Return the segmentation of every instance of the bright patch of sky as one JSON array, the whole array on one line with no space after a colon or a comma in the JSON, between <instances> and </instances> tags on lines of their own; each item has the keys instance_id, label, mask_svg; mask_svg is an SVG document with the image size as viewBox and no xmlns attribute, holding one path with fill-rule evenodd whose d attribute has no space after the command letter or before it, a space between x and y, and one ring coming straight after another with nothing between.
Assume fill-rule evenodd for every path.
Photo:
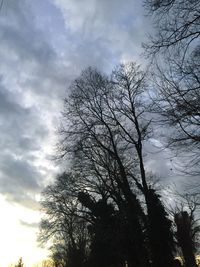
<instances>
[{"instance_id":1,"label":"bright patch of sky","mask_svg":"<svg viewBox=\"0 0 200 267\"><path fill-rule=\"evenodd\" d=\"M1 213L4 216L1 216L0 227L1 243L0 241L1 259L0 266L4 267L12 263L17 263L20 256L23 256L23 259L27 266L31 266L33 262L39 262L43 258L47 258L47 252L37 246L36 237L37 239L38 224L40 219L40 215L38 211L34 211L30 209L24 208L23 206L17 205L13 203L12 204L7 202L4 197L0 196L0 203Z\"/></svg>"}]
</instances>

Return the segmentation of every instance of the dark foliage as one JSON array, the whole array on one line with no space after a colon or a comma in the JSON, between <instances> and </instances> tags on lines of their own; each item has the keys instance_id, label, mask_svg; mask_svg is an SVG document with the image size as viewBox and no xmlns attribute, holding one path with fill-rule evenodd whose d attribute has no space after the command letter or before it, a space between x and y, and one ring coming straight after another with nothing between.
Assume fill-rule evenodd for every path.
<instances>
[{"instance_id":1,"label":"dark foliage","mask_svg":"<svg viewBox=\"0 0 200 267\"><path fill-rule=\"evenodd\" d=\"M23 267L24 265L22 258L23 257L21 257L18 262L15 266L16 267Z\"/></svg>"},{"instance_id":2,"label":"dark foliage","mask_svg":"<svg viewBox=\"0 0 200 267\"><path fill-rule=\"evenodd\" d=\"M171 266L173 259L173 252L175 251L173 234L172 229L172 222L170 221L162 203L160 200L160 196L153 189L149 189L147 197L148 199L147 204L148 202L148 230L150 246L150 249L152 264L153 267L167 266Z\"/></svg>"},{"instance_id":3,"label":"dark foliage","mask_svg":"<svg viewBox=\"0 0 200 267\"><path fill-rule=\"evenodd\" d=\"M92 219L93 223L88 226L91 237L91 251L89 261L90 266L122 266L125 264L125 260L130 266L146 266L140 264L146 264L144 254L142 259L138 257L141 256L141 251L139 249L143 248L143 254L145 252L144 243L144 238L141 230L141 226L138 224L138 220L136 220L135 216L131 216L132 220L130 222L130 214L127 214L127 211L123 210L123 215L119 210L115 210L114 206L101 199L96 202L92 201L89 195L82 192L79 195L79 199L81 203L91 211Z\"/></svg>"},{"instance_id":4,"label":"dark foliage","mask_svg":"<svg viewBox=\"0 0 200 267\"><path fill-rule=\"evenodd\" d=\"M195 258L195 253L194 255L195 250L195 246L193 238L192 223L192 221L188 213L189 212L183 211L182 212L175 214L175 221L177 229L177 233L176 234L178 242L182 250L183 255L186 267L195 267L197 266Z\"/></svg>"}]
</instances>

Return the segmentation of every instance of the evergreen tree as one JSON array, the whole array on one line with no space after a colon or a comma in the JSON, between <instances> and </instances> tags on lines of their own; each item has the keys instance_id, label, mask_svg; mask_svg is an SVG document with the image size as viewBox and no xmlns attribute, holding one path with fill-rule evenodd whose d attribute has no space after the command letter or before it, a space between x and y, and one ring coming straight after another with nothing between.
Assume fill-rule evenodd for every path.
<instances>
[{"instance_id":1,"label":"evergreen tree","mask_svg":"<svg viewBox=\"0 0 200 267\"><path fill-rule=\"evenodd\" d=\"M192 221L188 213L189 212L183 211L176 214L175 215L175 221L177 229L177 234L176 232L177 239L182 251L185 263L185 267L197 267L195 256L194 251L195 253L195 246L193 238L192 227Z\"/></svg>"},{"instance_id":2,"label":"evergreen tree","mask_svg":"<svg viewBox=\"0 0 200 267\"><path fill-rule=\"evenodd\" d=\"M150 255L153 267L161 267L159 266L166 267L171 266L173 262L173 251L175 250L174 245L174 241L172 229L172 223L168 217L168 216L158 194L153 189L149 189L147 197L148 217L148 234L150 251Z\"/></svg>"}]
</instances>

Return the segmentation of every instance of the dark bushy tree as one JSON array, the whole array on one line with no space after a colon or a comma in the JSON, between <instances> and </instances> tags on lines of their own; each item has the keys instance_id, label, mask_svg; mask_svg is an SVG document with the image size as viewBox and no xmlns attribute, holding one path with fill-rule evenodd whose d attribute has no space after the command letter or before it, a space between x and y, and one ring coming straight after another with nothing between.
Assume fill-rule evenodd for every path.
<instances>
[{"instance_id":1,"label":"dark bushy tree","mask_svg":"<svg viewBox=\"0 0 200 267\"><path fill-rule=\"evenodd\" d=\"M151 254L152 265L153 267L166 266L171 266L173 262L173 252L175 251L174 244L174 240L172 228L172 223L168 217L168 216L158 194L151 188L148 193L148 230ZM157 238L158 235L161 238ZM168 241L166 245L166 240Z\"/></svg>"},{"instance_id":2,"label":"dark bushy tree","mask_svg":"<svg viewBox=\"0 0 200 267\"><path fill-rule=\"evenodd\" d=\"M90 248L91 250L88 264L92 266L109 266L124 265L126 258L123 252L124 250L123 246L125 243L124 241L123 243L124 235L122 228L122 222L119 217L119 212L114 209L113 205L109 204L104 200L101 199L97 201L92 200L88 194L81 192L79 195L79 199L81 203L91 211L91 215L92 223L88 226L91 239L91 243Z\"/></svg>"},{"instance_id":3,"label":"dark bushy tree","mask_svg":"<svg viewBox=\"0 0 200 267\"><path fill-rule=\"evenodd\" d=\"M23 267L24 265L22 258L23 257L21 257L18 262L15 266L16 267Z\"/></svg>"},{"instance_id":4,"label":"dark bushy tree","mask_svg":"<svg viewBox=\"0 0 200 267\"><path fill-rule=\"evenodd\" d=\"M194 251L195 253L195 246L192 233L192 220L189 215L187 211L183 211L176 214L175 215L175 221L177 229L177 234L176 232L177 239L182 251L185 263L185 267L197 267L195 256Z\"/></svg>"}]
</instances>

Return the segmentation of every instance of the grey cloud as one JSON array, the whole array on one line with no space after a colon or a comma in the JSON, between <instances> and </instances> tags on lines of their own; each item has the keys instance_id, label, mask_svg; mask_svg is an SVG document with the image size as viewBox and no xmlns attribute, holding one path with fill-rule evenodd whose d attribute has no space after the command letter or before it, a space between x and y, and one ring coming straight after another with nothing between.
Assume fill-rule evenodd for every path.
<instances>
[{"instance_id":1,"label":"grey cloud","mask_svg":"<svg viewBox=\"0 0 200 267\"><path fill-rule=\"evenodd\" d=\"M40 146L39 141L47 135L48 131L40 126L41 122L38 119L37 115L38 111L33 108L26 108L22 106L14 100L15 98L15 94L11 93L7 90L0 84L0 122L1 128L0 137L0 144L1 152L4 150L8 150L13 152L16 150L20 153L26 153L24 152L39 150Z\"/></svg>"},{"instance_id":2,"label":"grey cloud","mask_svg":"<svg viewBox=\"0 0 200 267\"><path fill-rule=\"evenodd\" d=\"M177 174L174 168L173 169L172 155L171 151L167 149L164 149L164 146L155 139L150 139L149 141L145 143L144 148L144 154L146 155L145 159L145 163L147 171L152 172L159 178L164 182L168 182L173 177Z\"/></svg>"},{"instance_id":3,"label":"grey cloud","mask_svg":"<svg viewBox=\"0 0 200 267\"><path fill-rule=\"evenodd\" d=\"M109 49L108 49L107 45L108 45L105 41L101 40L95 40L97 41L91 40L86 40L83 42L78 43L74 54L69 55L70 60L71 60L76 68L77 75L78 75L80 71L89 66L97 67L101 70L105 72L110 71L115 63L117 64L117 60L118 56L115 57L115 52Z\"/></svg>"},{"instance_id":4,"label":"grey cloud","mask_svg":"<svg viewBox=\"0 0 200 267\"><path fill-rule=\"evenodd\" d=\"M1 46L3 46L6 52L10 50L14 52L17 47L17 56L18 56L20 60L29 61L33 61L44 64L44 62L48 62L54 55L53 51L49 48L48 43L47 43L39 38L41 36L38 36L38 39L36 43L32 36L31 31L25 32L23 32L23 28L21 29L13 29L12 26L4 25L1 30L1 38L2 42Z\"/></svg>"},{"instance_id":5,"label":"grey cloud","mask_svg":"<svg viewBox=\"0 0 200 267\"><path fill-rule=\"evenodd\" d=\"M13 204L14 203L15 203L29 209L37 211L40 209L40 205L38 201L35 200L34 196L31 195L26 193L27 192L19 191L20 192L15 191L14 193L10 192L4 193L4 196L7 201Z\"/></svg>"},{"instance_id":6,"label":"grey cloud","mask_svg":"<svg viewBox=\"0 0 200 267\"><path fill-rule=\"evenodd\" d=\"M54 0L55 4L60 7L66 20L69 25L74 31L80 30L84 30L90 31L96 27L100 27L104 28L115 27L128 28L133 22L136 19L142 23L145 20L142 17L143 9L141 1L134 0L136 1L129 0L125 3L121 0L110 0L109 2L106 0L99 1L97 0L76 1L66 0ZM95 34L99 36L99 31ZM136 15L140 14L140 16Z\"/></svg>"},{"instance_id":7,"label":"grey cloud","mask_svg":"<svg viewBox=\"0 0 200 267\"><path fill-rule=\"evenodd\" d=\"M42 95L48 99L50 95L55 97L59 96L60 86L62 91L65 83L64 78L64 68L61 68L62 63L59 59L57 54L52 46L50 41L35 24L35 16L32 12L31 7L28 1L17 1L9 0L5 2L4 8L0 17L0 26L1 24L0 37L1 41L0 48L0 53L2 62L1 67L2 78L9 77L9 73L12 72L12 77L8 79L11 84L13 78L19 87L23 87L26 92L31 91L37 94ZM10 23L10 21L14 21L16 23ZM58 87L55 89L55 84Z\"/></svg>"},{"instance_id":8,"label":"grey cloud","mask_svg":"<svg viewBox=\"0 0 200 267\"><path fill-rule=\"evenodd\" d=\"M12 154L5 155L1 154L0 171L0 193L3 194L7 201L17 203L28 208L35 210L39 209L39 203L35 199L36 194L40 193L41 189L41 182L43 178L41 174L36 167L31 164L31 162L26 161L26 159L22 157L21 159L16 159Z\"/></svg>"},{"instance_id":9,"label":"grey cloud","mask_svg":"<svg viewBox=\"0 0 200 267\"><path fill-rule=\"evenodd\" d=\"M66 25L74 34L80 36L84 43L87 40L94 40L97 42L107 42L105 49L113 52L118 61L126 59L132 60L139 59L139 55L142 51L141 46L141 42L145 40L147 31L150 24L147 18L143 14L144 10L141 1L134 0L136 1L129 0L124 3L124 1L118 0L117 1L113 0L109 1L104 0L100 1L89 0L82 2L78 1L54 0L56 4L61 10L65 19ZM90 48L87 50L91 51ZM103 58L104 54L102 54Z\"/></svg>"},{"instance_id":10,"label":"grey cloud","mask_svg":"<svg viewBox=\"0 0 200 267\"><path fill-rule=\"evenodd\" d=\"M36 159L34 153L40 150L41 144L40 145L41 140L47 137L48 131L42 126L40 121L37 116L38 111L33 108L25 108L15 101L14 94L5 89L2 85L0 88L0 123L1 127L0 138L0 193L4 195L8 201L19 203L30 208L35 209L38 205L33 196L40 191L40 180L44 179L44 178L39 171L38 167L33 166Z\"/></svg>"},{"instance_id":11,"label":"grey cloud","mask_svg":"<svg viewBox=\"0 0 200 267\"><path fill-rule=\"evenodd\" d=\"M50 1L6 0L0 14L0 55L1 59L0 72L0 125L1 129L0 136L0 181L1 193L5 195L9 201L16 202L36 209L38 205L33 196L40 191L40 187L46 178L42 176L40 172L42 167L35 164L38 159L38 153L47 158L42 150L43 143L47 143L56 125L58 114L62 109L62 99L71 80L80 73L82 69L90 65L95 66L104 71L110 71L114 65L125 58L134 59L140 50L140 42L144 35L142 31L143 19L136 19L136 14L141 11L139 1L128 0L125 5L121 0L109 1L105 0L99 1L90 0L82 1L60 0ZM65 18L66 28L62 23ZM51 9L52 15L47 12Z\"/></svg>"},{"instance_id":12,"label":"grey cloud","mask_svg":"<svg viewBox=\"0 0 200 267\"><path fill-rule=\"evenodd\" d=\"M40 223L33 223L35 222L31 223L27 222L22 220L20 220L20 224L24 226L34 228L38 228L39 224Z\"/></svg>"},{"instance_id":13,"label":"grey cloud","mask_svg":"<svg viewBox=\"0 0 200 267\"><path fill-rule=\"evenodd\" d=\"M144 154L146 155L145 160L145 165L147 173L152 173L155 180L161 181L160 185L162 189L162 194L166 191L175 192L173 191L180 192L186 192L192 188L194 189L194 185L199 186L199 177L195 177L188 175L183 175L183 163L181 158L174 155L172 151L164 146L161 142L155 139L150 139L150 142L146 142L144 148ZM167 194L165 197L168 198Z\"/></svg>"},{"instance_id":14,"label":"grey cloud","mask_svg":"<svg viewBox=\"0 0 200 267\"><path fill-rule=\"evenodd\" d=\"M43 143L47 142L51 130L49 124L56 109L60 96L60 91L64 90L64 72L56 53L49 42L48 38L44 37L42 32L35 24L35 16L30 8L29 1L24 1L6 0L0 14L0 55L1 59L0 74L0 125L1 129L0 134L0 193L4 195L8 201L15 202L33 209L38 209L38 204L34 196L39 192L44 179L42 167L35 164L39 159L39 155L46 156L42 150ZM30 98L30 103L25 100Z\"/></svg>"},{"instance_id":15,"label":"grey cloud","mask_svg":"<svg viewBox=\"0 0 200 267\"><path fill-rule=\"evenodd\" d=\"M1 47L5 44L8 50L17 51L17 55L24 60L32 60L40 62L46 62L54 57L54 52L48 44L48 40L43 39L42 33L39 29L35 27L35 17L30 8L29 1L23 0L18 1L12 0L5 1L2 9L0 18L1 28L0 34L1 38ZM37 39L35 38L37 35Z\"/></svg>"},{"instance_id":16,"label":"grey cloud","mask_svg":"<svg viewBox=\"0 0 200 267\"><path fill-rule=\"evenodd\" d=\"M26 190L36 192L39 190L39 185L37 181L41 180L41 175L33 165L25 160L24 158L20 159L15 158L15 157L10 154L8 155L4 155L0 163L0 167L1 171L0 177L1 191L5 191L4 190L12 192L12 190L16 191L21 190L19 191Z\"/></svg>"},{"instance_id":17,"label":"grey cloud","mask_svg":"<svg viewBox=\"0 0 200 267\"><path fill-rule=\"evenodd\" d=\"M2 84L0 79L0 116L2 117L3 114L7 116L13 115L14 114L18 114L18 115L22 114L23 110L23 109L19 104L14 101L13 100L11 96L13 95L8 93L10 92L8 91L7 91L5 87ZM28 110L27 108L27 110L24 109L27 114Z\"/></svg>"}]
</instances>

